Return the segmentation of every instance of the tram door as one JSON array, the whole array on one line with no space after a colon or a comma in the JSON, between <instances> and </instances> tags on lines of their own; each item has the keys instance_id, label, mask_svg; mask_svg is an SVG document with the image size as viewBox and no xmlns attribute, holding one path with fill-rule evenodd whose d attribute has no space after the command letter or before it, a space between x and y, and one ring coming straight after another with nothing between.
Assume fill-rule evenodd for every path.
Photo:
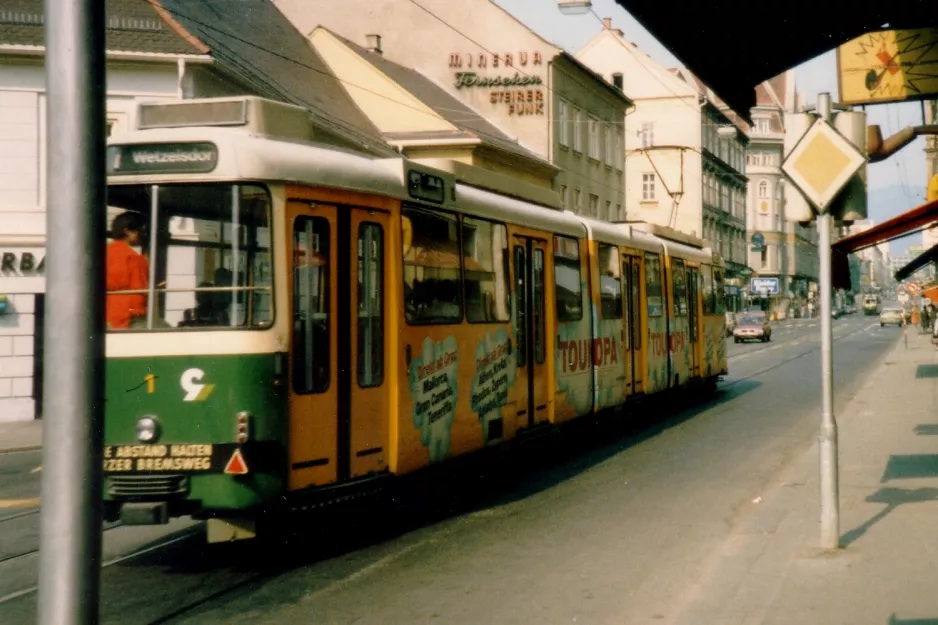
<instances>
[{"instance_id":1,"label":"tram door","mask_svg":"<svg viewBox=\"0 0 938 625\"><path fill-rule=\"evenodd\" d=\"M513 239L513 249L512 254L517 316L515 322L515 354L517 366L516 384L522 391L523 398L519 400L518 409L519 427L526 427L548 421L548 385L545 298L545 277L546 241L516 235Z\"/></svg>"},{"instance_id":2,"label":"tram door","mask_svg":"<svg viewBox=\"0 0 938 625\"><path fill-rule=\"evenodd\" d=\"M700 326L701 314L699 295L700 275L699 268L687 266L687 276L689 327L689 339L692 361L691 376L698 378L701 374L701 349L700 340L701 330Z\"/></svg>"},{"instance_id":3,"label":"tram door","mask_svg":"<svg viewBox=\"0 0 938 625\"><path fill-rule=\"evenodd\" d=\"M622 272L624 283L624 294L626 299L627 323L626 329L628 340L627 344L629 351L627 363L629 370L626 381L627 395L643 392L642 373L645 368L643 355L642 332L642 312L644 308L641 303L641 260L639 256L625 255L622 262Z\"/></svg>"},{"instance_id":4,"label":"tram door","mask_svg":"<svg viewBox=\"0 0 938 625\"><path fill-rule=\"evenodd\" d=\"M287 211L288 281L290 313L292 317L290 349L289 441L290 489L341 481L386 468L389 397L386 376L386 243L388 216L385 212L291 201Z\"/></svg>"}]
</instances>

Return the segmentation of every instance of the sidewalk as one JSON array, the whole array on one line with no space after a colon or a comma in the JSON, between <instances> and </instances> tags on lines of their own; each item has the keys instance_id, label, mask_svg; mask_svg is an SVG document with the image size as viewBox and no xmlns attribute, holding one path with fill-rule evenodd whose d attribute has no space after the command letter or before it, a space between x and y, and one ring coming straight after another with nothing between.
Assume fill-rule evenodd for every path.
<instances>
[{"instance_id":1,"label":"sidewalk","mask_svg":"<svg viewBox=\"0 0 938 625\"><path fill-rule=\"evenodd\" d=\"M938 353L927 335L910 334L907 351L901 339L849 404L835 407L839 434L840 533L842 550L830 553L820 550L818 444L789 467L769 492L754 495L752 513L713 561L702 585L690 590L676 625L831 625L842 624L911 625L938 625L938 539Z\"/></svg>"},{"instance_id":2,"label":"sidewalk","mask_svg":"<svg viewBox=\"0 0 938 625\"><path fill-rule=\"evenodd\" d=\"M18 451L31 451L41 449L42 435L42 420L33 420L30 421L0 422L0 453L8 453Z\"/></svg>"}]
</instances>

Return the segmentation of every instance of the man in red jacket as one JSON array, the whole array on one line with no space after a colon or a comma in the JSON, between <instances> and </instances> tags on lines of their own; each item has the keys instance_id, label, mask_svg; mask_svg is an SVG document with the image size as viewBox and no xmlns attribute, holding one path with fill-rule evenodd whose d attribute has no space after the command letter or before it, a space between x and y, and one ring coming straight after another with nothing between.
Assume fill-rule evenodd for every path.
<instances>
[{"instance_id":1,"label":"man in red jacket","mask_svg":"<svg viewBox=\"0 0 938 625\"><path fill-rule=\"evenodd\" d=\"M146 258L134 250L131 246L140 245L144 224L143 216L137 213L126 212L119 215L114 219L111 230L112 241L108 246L106 256L107 284L106 317L108 329L129 329L133 318L147 316L147 294L110 294L115 291L144 290L148 288L149 264Z\"/></svg>"}]
</instances>

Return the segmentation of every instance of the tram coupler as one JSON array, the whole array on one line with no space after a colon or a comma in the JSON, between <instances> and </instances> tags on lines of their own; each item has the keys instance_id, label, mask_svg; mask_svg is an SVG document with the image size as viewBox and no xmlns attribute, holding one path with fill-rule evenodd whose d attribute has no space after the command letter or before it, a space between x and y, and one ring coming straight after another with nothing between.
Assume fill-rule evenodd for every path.
<instances>
[{"instance_id":1,"label":"tram coupler","mask_svg":"<svg viewBox=\"0 0 938 625\"><path fill-rule=\"evenodd\" d=\"M157 525L168 524L169 520L169 511L167 502L129 502L123 504L120 509L120 519L123 525Z\"/></svg>"}]
</instances>

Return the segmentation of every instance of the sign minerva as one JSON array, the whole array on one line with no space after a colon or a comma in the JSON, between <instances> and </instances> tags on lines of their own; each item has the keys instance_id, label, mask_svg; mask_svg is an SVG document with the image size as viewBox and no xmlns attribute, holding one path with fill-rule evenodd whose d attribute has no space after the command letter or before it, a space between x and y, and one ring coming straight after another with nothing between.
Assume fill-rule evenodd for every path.
<instances>
[{"instance_id":1,"label":"sign minerva","mask_svg":"<svg viewBox=\"0 0 938 625\"><path fill-rule=\"evenodd\" d=\"M544 94L542 90L534 87L543 86L544 81L541 76L528 74L523 70L516 71L511 75L485 75L478 72L465 70L486 70L490 68L512 68L543 65L543 55L539 52L522 52L515 53L489 54L472 54L450 53L449 64L451 68L462 70L455 73L455 87L459 90L502 88L489 93L490 104L507 104L508 115L526 116L535 115L544 115Z\"/></svg>"}]
</instances>

